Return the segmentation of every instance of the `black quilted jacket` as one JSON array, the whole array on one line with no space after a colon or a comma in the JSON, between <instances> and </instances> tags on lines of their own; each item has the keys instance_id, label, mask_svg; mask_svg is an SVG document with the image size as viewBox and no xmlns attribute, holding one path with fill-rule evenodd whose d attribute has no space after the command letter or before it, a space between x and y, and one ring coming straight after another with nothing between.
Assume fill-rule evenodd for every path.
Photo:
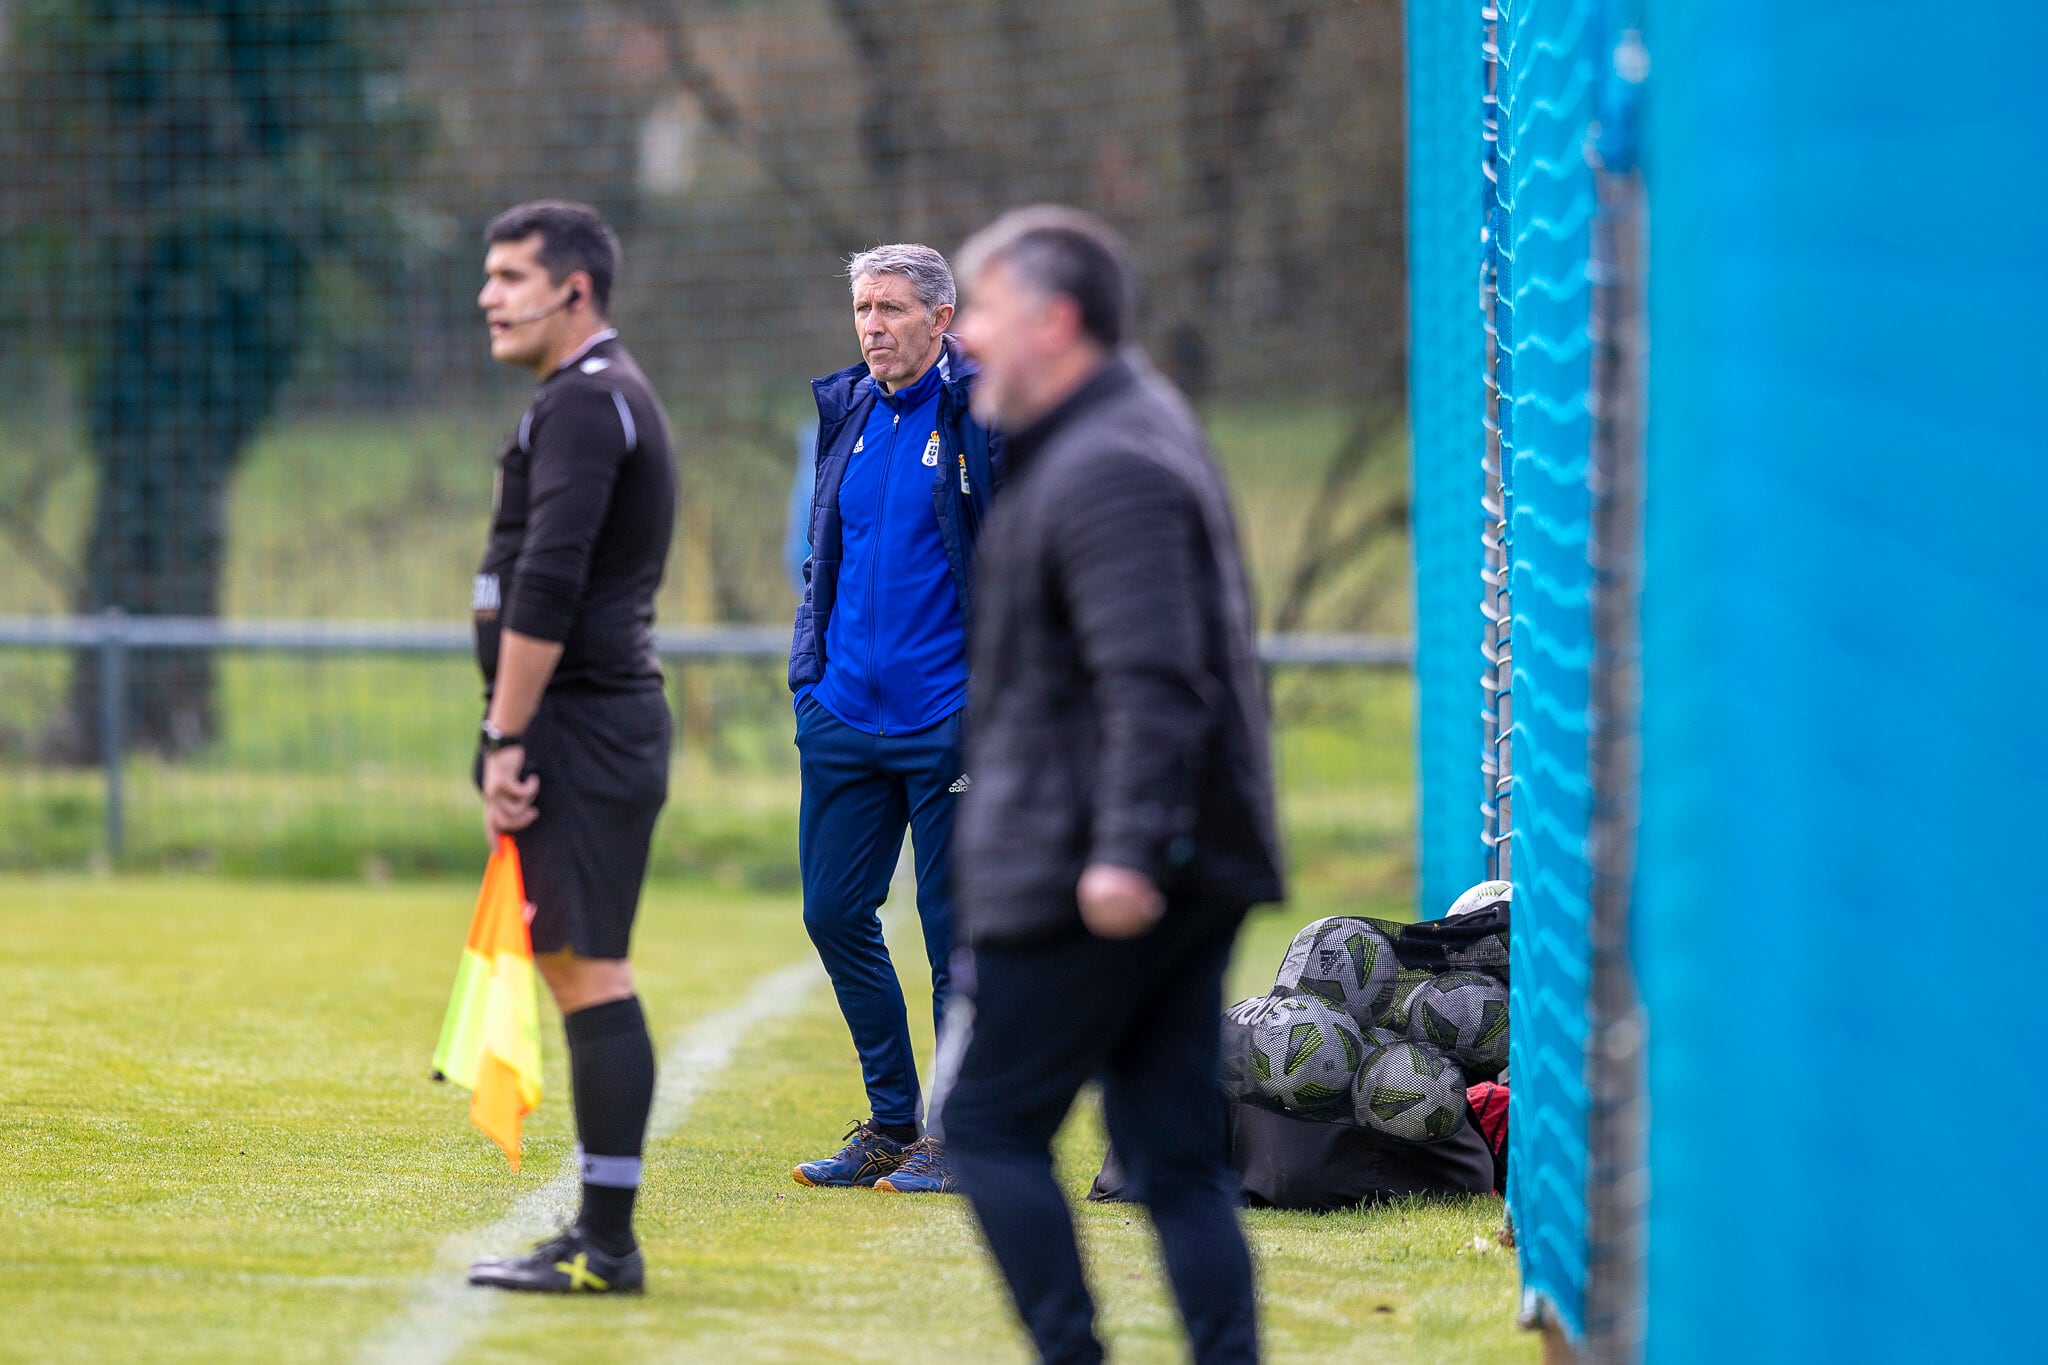
<instances>
[{"instance_id":1,"label":"black quilted jacket","mask_svg":"<svg viewBox=\"0 0 2048 1365\"><path fill-rule=\"evenodd\" d=\"M1085 864L1100 859L1152 875L1178 914L1191 905L1241 910L1282 896L1263 677L1256 658L1252 613L1227 491L1193 415L1178 393L1134 354L1115 358L1056 410L1008 441L1008 484L984 528L973 629L967 769L971 782L956 816L957 930L967 943L1008 943L1072 932L1080 924L1073 890Z\"/></svg>"}]
</instances>

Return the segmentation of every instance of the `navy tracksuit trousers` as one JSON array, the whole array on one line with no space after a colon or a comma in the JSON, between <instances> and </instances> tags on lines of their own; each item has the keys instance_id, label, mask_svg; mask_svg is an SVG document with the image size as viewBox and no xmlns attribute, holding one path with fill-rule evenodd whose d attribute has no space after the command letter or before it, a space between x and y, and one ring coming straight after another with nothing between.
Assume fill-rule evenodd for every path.
<instances>
[{"instance_id":1,"label":"navy tracksuit trousers","mask_svg":"<svg viewBox=\"0 0 2048 1365\"><path fill-rule=\"evenodd\" d=\"M872 1119L883 1124L915 1124L920 1118L920 1091L903 994L878 921L907 829L912 837L918 908L931 975L935 1026L945 1009L952 941L951 856L953 813L961 777L960 713L916 734L875 736L847 725L807 695L798 704L796 741L802 762L799 843L805 926L826 970L860 1058Z\"/></svg>"}]
</instances>

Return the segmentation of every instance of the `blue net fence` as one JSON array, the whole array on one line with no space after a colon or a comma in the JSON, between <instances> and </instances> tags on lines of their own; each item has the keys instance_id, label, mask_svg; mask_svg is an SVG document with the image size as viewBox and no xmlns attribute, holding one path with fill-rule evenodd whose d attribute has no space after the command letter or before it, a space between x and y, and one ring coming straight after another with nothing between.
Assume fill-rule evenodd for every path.
<instances>
[{"instance_id":1,"label":"blue net fence","mask_svg":"<svg viewBox=\"0 0 2048 1365\"><path fill-rule=\"evenodd\" d=\"M1644 175L1653 219L1648 275L1651 336L1643 615L1642 826L1636 893L1636 956L1649 1026L1648 1359L1659 1360L2016 1360L2036 1357L2047 1191L2030 1154L2048 1111L2027 1037L2048 930L2035 895L2043 850L2036 689L2048 666L2034 474L2042 467L2040 328L2048 287L2038 256L2046 195L2035 169L2044 14L2009 0L1955 9L1877 3L1844 26L1819 10L1743 1L1713 7L1649 0Z\"/></svg>"},{"instance_id":2,"label":"blue net fence","mask_svg":"<svg viewBox=\"0 0 2048 1365\"><path fill-rule=\"evenodd\" d=\"M1474 86L1481 68L1482 21L1478 6L1412 0L1408 7L1408 182L1411 363L1409 369L1414 559L1421 914L1439 915L1463 889L1486 876L1486 853L1476 816L1485 794L1482 775L1470 761L1482 742L1482 693L1474 669L1473 639L1481 601L1479 538L1484 487L1481 432L1485 340L1474 328L1480 258L1480 188L1474 177L1474 134L1481 112Z\"/></svg>"},{"instance_id":3,"label":"blue net fence","mask_svg":"<svg viewBox=\"0 0 2048 1365\"><path fill-rule=\"evenodd\" d=\"M1496 561L1503 611L1457 618L1486 693L1480 742L1458 758L1428 726L1472 699L1470 678L1419 673L1423 796L1497 778L1501 789L1425 828L1424 869L1459 866L1477 835L1515 886L1511 1192L1528 1317L1567 1354L1601 1361L2008 1359L2026 1353L2017 1313L2040 1272L2041 1183L1960 1154L2039 1130L2044 1108L2025 1051L2001 1044L2028 1016L2006 986L1931 1016L1913 997L1968 939L1984 972L2039 959L2044 931L2027 892L2041 849L2027 708L1998 683L2048 671L2048 612L2028 586L2041 541L2019 487L2042 454L2033 343L2048 278L2027 257L2043 194L2021 157L2041 15L2013 3L1937 19L1903 4L1840 17L1770 6L1510 0L1485 10L1481 67L1450 47L1471 16L1411 13L1411 107L1418 149L1455 128L1472 196L1412 194L1418 601ZM1422 266L1465 242L1484 214L1479 295L1423 294ZM1500 461L1477 520L1452 510L1492 448ZM1456 367L1480 345L1488 356L1478 412ZM1453 545L1420 544L1425 496L1436 520Z\"/></svg>"},{"instance_id":4,"label":"blue net fence","mask_svg":"<svg viewBox=\"0 0 2048 1365\"><path fill-rule=\"evenodd\" d=\"M1603 5L1509 3L1411 17L1411 104L1417 147L1431 146L1446 121L1462 152L1444 151L1443 207L1425 196L1420 165L1410 197L1414 241L1418 640L1426 898L1432 869L1508 877L1516 884L1510 1201L1524 1277L1524 1315L1599 1353L1636 1325L1630 1301L1604 1293L1633 1261L1639 1208L1614 1192L1636 1187L1641 1119L1630 1060L1596 1093L1588 1043L1604 1024L1636 1025L1632 981L1614 967L1626 957L1625 899L1595 922L1596 815L1607 812L1606 847L1625 863L1633 828L1615 797L1632 791L1632 660L1616 662L1595 635L1596 608L1633 613L1633 536L1596 533L1596 446L1626 460L1640 444L1628 398L1640 372L1612 361L1635 337L1609 337L1608 364L1596 370L1596 298L1639 275L1639 262L1616 268L1611 242L1596 250L1603 223L1594 136L1613 83L1614 17ZM1435 254L1469 241L1465 290L1423 297L1424 272ZM1478 731L1457 751L1438 737L1477 700ZM1466 668L1427 671L1432 631ZM1596 371L1609 386L1610 420L1597 440ZM1447 618L1431 622L1422 592L1433 582ZM1622 749L1599 748L1601 706ZM1609 311L1625 331L1639 291ZM1596 755L1607 753L1608 800L1596 787ZM1450 50L1452 37L1478 44L1479 61ZM1438 520L1423 530L1425 499Z\"/></svg>"},{"instance_id":5,"label":"blue net fence","mask_svg":"<svg viewBox=\"0 0 2048 1365\"><path fill-rule=\"evenodd\" d=\"M1589 537L1591 235L1596 199L1585 143L1601 69L1599 7L1503 0L1494 23L1497 115L1496 202L1489 242L1495 261L1495 366L1500 450L1506 490L1513 710L1508 726L1510 811L1509 865L1517 893L1513 967L1518 988L1511 1005L1514 1094L1531 1098L1513 1117L1510 1202L1521 1227L1525 1293L1550 1304L1572 1331L1583 1326L1587 1094L1584 1065L1589 978L1588 681L1592 654Z\"/></svg>"},{"instance_id":6,"label":"blue net fence","mask_svg":"<svg viewBox=\"0 0 2048 1365\"><path fill-rule=\"evenodd\" d=\"M1547 1312L1574 1334L1582 1329L1587 1257L1588 1093L1584 1065L1590 979L1589 690L1593 657L1590 463L1592 443L1591 245L1597 196L1586 144L1604 69L1605 18L1597 5L1511 3L1411 11L1411 198L1418 659L1425 907L1443 907L1462 885L1494 873L1515 882L1511 1197L1531 1312Z\"/></svg>"}]
</instances>

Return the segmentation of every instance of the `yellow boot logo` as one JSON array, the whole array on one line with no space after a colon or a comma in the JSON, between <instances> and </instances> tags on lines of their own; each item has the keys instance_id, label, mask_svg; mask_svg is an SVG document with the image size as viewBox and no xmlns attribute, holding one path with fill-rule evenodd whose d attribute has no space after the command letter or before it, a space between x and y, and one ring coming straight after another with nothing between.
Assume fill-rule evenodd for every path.
<instances>
[{"instance_id":1,"label":"yellow boot logo","mask_svg":"<svg viewBox=\"0 0 2048 1365\"><path fill-rule=\"evenodd\" d=\"M571 1290L606 1291L609 1287L608 1282L588 1269L588 1252L579 1252L572 1261L557 1261L553 1267L568 1277Z\"/></svg>"}]
</instances>

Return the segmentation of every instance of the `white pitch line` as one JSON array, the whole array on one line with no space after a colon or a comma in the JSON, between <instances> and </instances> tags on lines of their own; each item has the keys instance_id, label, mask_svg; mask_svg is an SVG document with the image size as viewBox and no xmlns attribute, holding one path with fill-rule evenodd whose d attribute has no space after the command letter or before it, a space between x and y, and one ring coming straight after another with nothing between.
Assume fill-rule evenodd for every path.
<instances>
[{"instance_id":1,"label":"white pitch line","mask_svg":"<svg viewBox=\"0 0 2048 1365\"><path fill-rule=\"evenodd\" d=\"M553 1232L574 1216L580 1184L579 1167L567 1159L554 1179L520 1198L504 1218L489 1227L449 1237L438 1250L435 1269L419 1284L406 1311L388 1330L365 1345L359 1359L379 1365L444 1365L478 1334L503 1291L473 1288L466 1283L467 1266L482 1255L509 1252ZM672 1043L662 1060L646 1138L649 1145L671 1134L686 1118L693 1104L732 1060L751 1026L793 1013L824 974L814 959L777 969L758 979L738 1004L698 1020Z\"/></svg>"}]
</instances>

